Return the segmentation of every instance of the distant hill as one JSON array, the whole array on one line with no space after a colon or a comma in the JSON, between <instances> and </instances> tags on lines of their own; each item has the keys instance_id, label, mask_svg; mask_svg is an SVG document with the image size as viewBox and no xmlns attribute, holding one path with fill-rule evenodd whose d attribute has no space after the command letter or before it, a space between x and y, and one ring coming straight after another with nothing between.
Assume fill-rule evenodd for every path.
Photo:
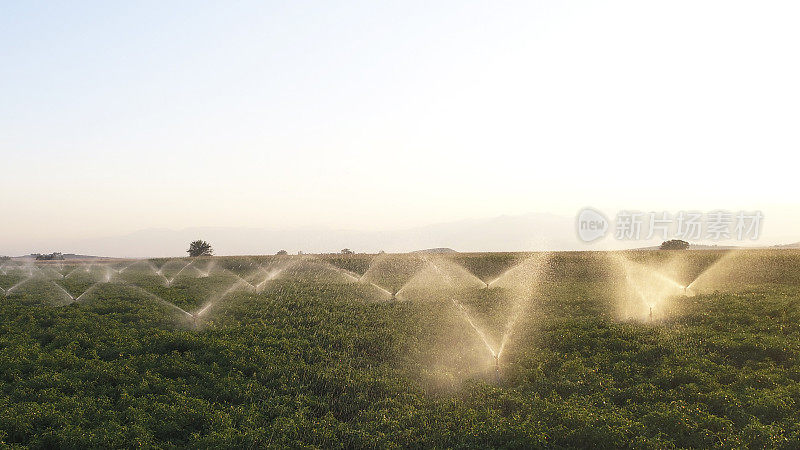
<instances>
[{"instance_id":1,"label":"distant hill","mask_svg":"<svg viewBox=\"0 0 800 450\"><path fill-rule=\"evenodd\" d=\"M689 247L690 250L729 250L733 249L748 248L745 246L721 245L707 245L691 244Z\"/></svg>"},{"instance_id":2,"label":"distant hill","mask_svg":"<svg viewBox=\"0 0 800 450\"><path fill-rule=\"evenodd\" d=\"M747 249L800 249L800 242L797 243L768 246L749 246L741 245L743 246L727 245L711 245L691 244L687 250L724 250ZM632 249L633 250L660 250L660 246L651 246L647 247L644 247Z\"/></svg>"},{"instance_id":3,"label":"distant hill","mask_svg":"<svg viewBox=\"0 0 800 450\"><path fill-rule=\"evenodd\" d=\"M780 248L795 249L800 248L800 242L795 242L797 243L788 244L776 245L771 248Z\"/></svg>"},{"instance_id":4,"label":"distant hill","mask_svg":"<svg viewBox=\"0 0 800 450\"><path fill-rule=\"evenodd\" d=\"M449 248L433 248L429 249L426 249L413 251L412 253L457 253L457 251L453 249Z\"/></svg>"},{"instance_id":5,"label":"distant hill","mask_svg":"<svg viewBox=\"0 0 800 450\"><path fill-rule=\"evenodd\" d=\"M63 261L72 260L101 260L118 259L116 258L99 256L85 255L67 253L62 255L64 257ZM36 256L35 254L30 254L28 255L13 257L10 259L20 261L35 260Z\"/></svg>"},{"instance_id":6,"label":"distant hill","mask_svg":"<svg viewBox=\"0 0 800 450\"><path fill-rule=\"evenodd\" d=\"M573 218L540 213L517 216L501 216L485 219L474 219L386 231L373 231L314 228L281 229L224 227L199 227L176 230L162 229L148 229L121 236L41 243L41 247L79 249L81 253L111 255L123 257L171 257L184 256L189 242L201 238L212 244L216 255L273 254L282 248L293 254L300 250L307 253L330 253L342 248L349 248L356 252L378 253L381 249L390 252L408 252L417 249L458 249L462 251L529 251L555 249L570 249L577 250L587 248L576 238Z\"/></svg>"}]
</instances>

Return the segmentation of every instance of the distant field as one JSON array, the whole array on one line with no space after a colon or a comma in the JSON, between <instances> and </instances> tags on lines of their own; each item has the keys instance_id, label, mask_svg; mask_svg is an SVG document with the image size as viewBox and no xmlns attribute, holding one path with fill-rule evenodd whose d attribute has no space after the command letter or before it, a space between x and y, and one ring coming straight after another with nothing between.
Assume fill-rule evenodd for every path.
<instances>
[{"instance_id":1,"label":"distant field","mask_svg":"<svg viewBox=\"0 0 800 450\"><path fill-rule=\"evenodd\" d=\"M0 444L40 447L178 446L253 447L475 447L800 448L800 250L754 250L750 251L673 251L369 255L267 256L0 265Z\"/></svg>"}]
</instances>

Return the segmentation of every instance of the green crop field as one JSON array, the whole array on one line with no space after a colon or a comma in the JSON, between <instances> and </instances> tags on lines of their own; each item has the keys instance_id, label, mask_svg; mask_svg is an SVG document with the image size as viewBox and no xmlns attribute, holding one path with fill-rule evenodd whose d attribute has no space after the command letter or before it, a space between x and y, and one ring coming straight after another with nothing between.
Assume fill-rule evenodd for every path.
<instances>
[{"instance_id":1,"label":"green crop field","mask_svg":"<svg viewBox=\"0 0 800 450\"><path fill-rule=\"evenodd\" d=\"M680 251L366 255L266 256L95 262L4 263L0 275L0 445L50 447L413 447L798 448L800 443L800 252L788 250Z\"/></svg>"}]
</instances>

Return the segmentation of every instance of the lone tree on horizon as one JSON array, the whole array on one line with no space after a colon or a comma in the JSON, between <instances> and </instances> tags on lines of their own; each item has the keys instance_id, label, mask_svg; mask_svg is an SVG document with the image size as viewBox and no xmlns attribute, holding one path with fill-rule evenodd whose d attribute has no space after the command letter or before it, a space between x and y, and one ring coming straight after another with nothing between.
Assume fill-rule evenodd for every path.
<instances>
[{"instance_id":1,"label":"lone tree on horizon","mask_svg":"<svg viewBox=\"0 0 800 450\"><path fill-rule=\"evenodd\" d=\"M687 241L674 239L675 240L671 240L665 241L661 244L660 249L663 250L686 250L691 245Z\"/></svg>"},{"instance_id":2,"label":"lone tree on horizon","mask_svg":"<svg viewBox=\"0 0 800 450\"><path fill-rule=\"evenodd\" d=\"M209 256L213 256L213 250L210 244L203 240L196 240L191 242L188 251L190 257Z\"/></svg>"},{"instance_id":3,"label":"lone tree on horizon","mask_svg":"<svg viewBox=\"0 0 800 450\"><path fill-rule=\"evenodd\" d=\"M50 254L34 254L36 260L63 260L65 259L62 253L58 252L54 252Z\"/></svg>"}]
</instances>

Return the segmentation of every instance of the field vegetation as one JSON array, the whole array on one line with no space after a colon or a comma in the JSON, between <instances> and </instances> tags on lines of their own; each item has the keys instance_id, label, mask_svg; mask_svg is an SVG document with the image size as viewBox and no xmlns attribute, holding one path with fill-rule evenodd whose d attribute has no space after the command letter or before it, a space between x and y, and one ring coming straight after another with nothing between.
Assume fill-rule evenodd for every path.
<instances>
[{"instance_id":1,"label":"field vegetation","mask_svg":"<svg viewBox=\"0 0 800 450\"><path fill-rule=\"evenodd\" d=\"M680 251L446 254L442 255L342 254L314 256L211 257L125 261L98 264L45 261L28 265L6 260L0 268L0 445L54 447L417 447L800 448L800 252L788 250L723 252Z\"/></svg>"}]
</instances>

